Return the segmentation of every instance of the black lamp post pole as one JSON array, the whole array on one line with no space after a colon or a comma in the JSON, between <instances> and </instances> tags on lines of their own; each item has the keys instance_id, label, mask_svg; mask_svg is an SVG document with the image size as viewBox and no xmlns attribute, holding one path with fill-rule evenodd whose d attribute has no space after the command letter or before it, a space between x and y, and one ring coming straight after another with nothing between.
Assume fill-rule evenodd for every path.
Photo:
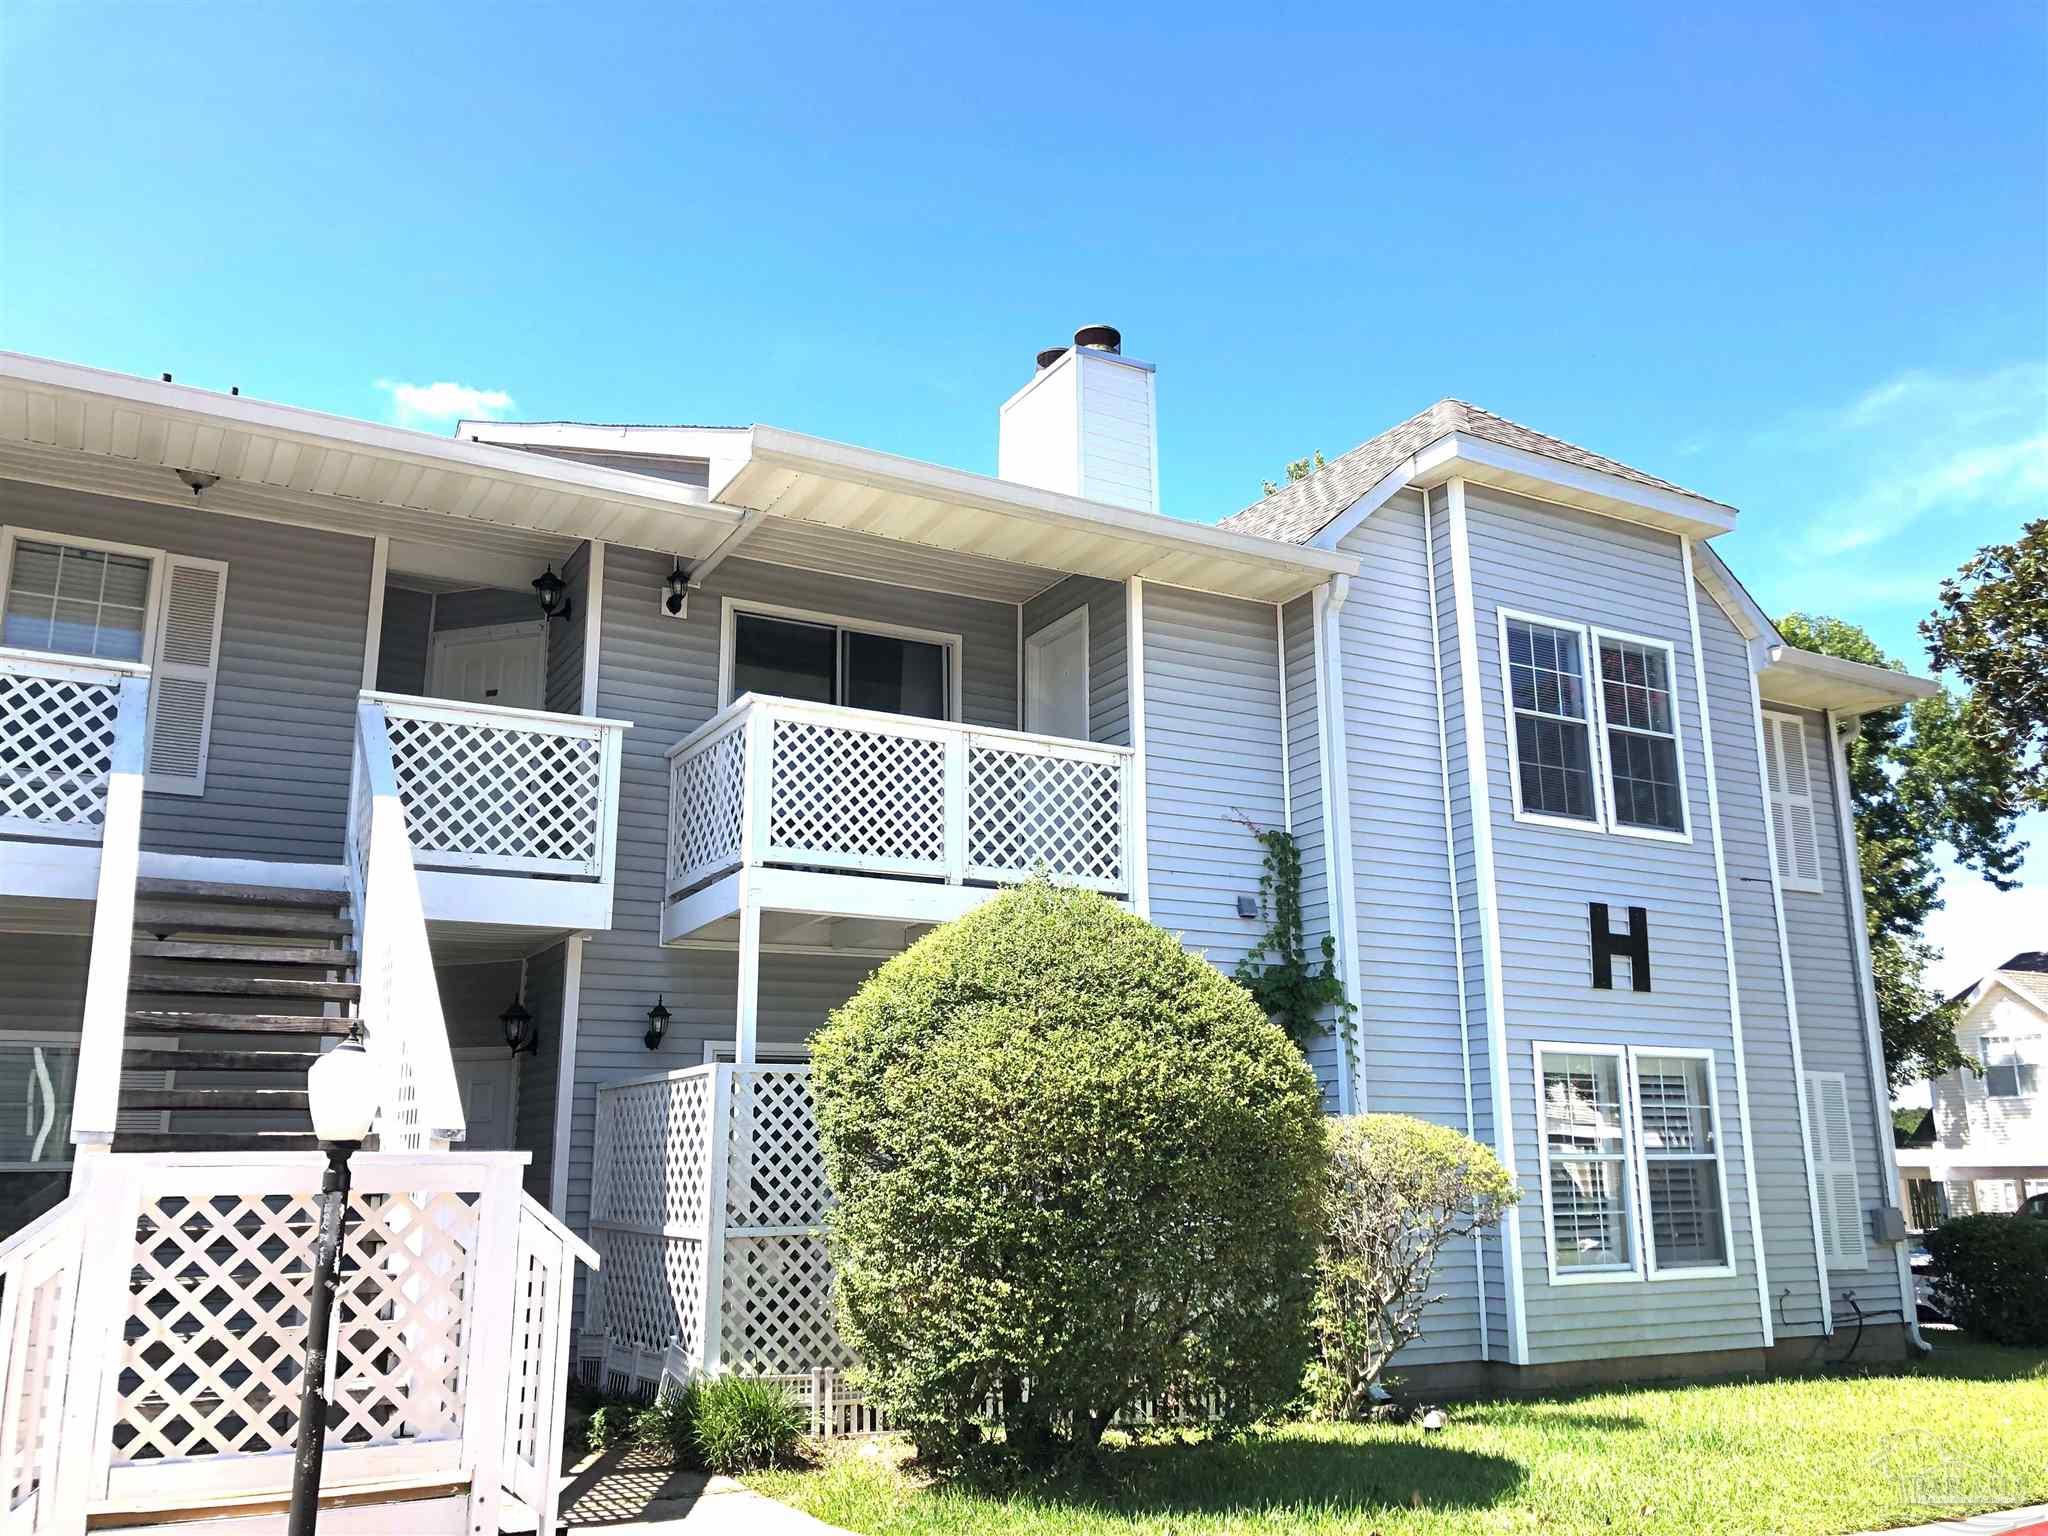
<instances>
[{"instance_id":1,"label":"black lamp post pole","mask_svg":"<svg viewBox=\"0 0 2048 1536\"><path fill-rule=\"evenodd\" d=\"M329 1397L326 1372L334 1299L350 1181L349 1159L361 1142L322 1142L328 1161L320 1195L320 1220L312 1285L308 1299L307 1325L292 1493L287 1528L288 1536L315 1536Z\"/></svg>"}]
</instances>

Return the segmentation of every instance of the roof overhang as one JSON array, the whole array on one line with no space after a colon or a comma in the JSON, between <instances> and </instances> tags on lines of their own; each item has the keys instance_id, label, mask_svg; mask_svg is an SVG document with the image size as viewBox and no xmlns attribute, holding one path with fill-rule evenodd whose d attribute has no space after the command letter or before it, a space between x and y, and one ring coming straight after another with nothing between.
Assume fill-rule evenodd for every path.
<instances>
[{"instance_id":1,"label":"roof overhang","mask_svg":"<svg viewBox=\"0 0 2048 1536\"><path fill-rule=\"evenodd\" d=\"M483 549L511 552L594 538L693 556L716 549L740 520L736 511L707 504L703 491L634 473L21 355L0 352L0 475L187 507L194 493L176 477L180 469L219 477L199 501L208 511L290 520L343 532L432 541L449 537L444 518L462 522L462 539Z\"/></svg>"},{"instance_id":2,"label":"roof overhang","mask_svg":"<svg viewBox=\"0 0 2048 1536\"><path fill-rule=\"evenodd\" d=\"M1460 478L1695 538L1708 538L1734 529L1737 519L1736 509L1706 499L1649 486L1629 478L1453 431L1416 453L1409 482L1427 488Z\"/></svg>"},{"instance_id":3,"label":"roof overhang","mask_svg":"<svg viewBox=\"0 0 2048 1536\"><path fill-rule=\"evenodd\" d=\"M711 487L715 501L766 513L770 520L802 522L1046 569L1049 583L1069 573L1121 580L1133 577L1260 601L1281 602L1297 597L1339 574L1356 574L1359 562L1351 555L1256 538L765 426L754 427L750 455L727 482Z\"/></svg>"},{"instance_id":4,"label":"roof overhang","mask_svg":"<svg viewBox=\"0 0 2048 1536\"><path fill-rule=\"evenodd\" d=\"M1890 708L1935 695L1941 689L1936 681L1780 644L1770 647L1758 679L1760 693L1767 703L1849 714L1861 714Z\"/></svg>"}]
</instances>

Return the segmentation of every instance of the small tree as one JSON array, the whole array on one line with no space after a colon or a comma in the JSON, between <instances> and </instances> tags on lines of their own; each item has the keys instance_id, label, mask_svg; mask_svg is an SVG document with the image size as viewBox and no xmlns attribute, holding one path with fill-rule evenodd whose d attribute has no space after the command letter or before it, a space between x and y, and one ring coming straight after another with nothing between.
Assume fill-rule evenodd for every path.
<instances>
[{"instance_id":1,"label":"small tree","mask_svg":"<svg viewBox=\"0 0 2048 1536\"><path fill-rule=\"evenodd\" d=\"M880 968L815 1039L813 1083L829 1181L837 1199L829 1228L842 1330L882 1402L929 1457L951 1455L978 1440L984 1403L999 1402L1008 1444L1025 1455L1094 1447L1114 1415L1138 1401L1221 1402L1225 1417L1244 1421L1282 1407L1297 1390L1304 1362L1322 1148L1319 1089L1299 1053L1245 992L1167 934L1100 897L1035 881L930 934Z\"/></svg>"},{"instance_id":2,"label":"small tree","mask_svg":"<svg viewBox=\"0 0 2048 1536\"><path fill-rule=\"evenodd\" d=\"M1372 1389L1398 1348L1420 1336L1424 1311L1444 1298L1429 1291L1435 1262L1445 1242L1496 1225L1521 1192L1491 1150L1449 1128L1407 1116L1375 1114L1331 1120L1328 1131L1329 1163L1314 1319L1318 1357L1309 1374L1310 1395L1319 1413L1332 1418L1357 1418L1369 1404Z\"/></svg>"}]
</instances>

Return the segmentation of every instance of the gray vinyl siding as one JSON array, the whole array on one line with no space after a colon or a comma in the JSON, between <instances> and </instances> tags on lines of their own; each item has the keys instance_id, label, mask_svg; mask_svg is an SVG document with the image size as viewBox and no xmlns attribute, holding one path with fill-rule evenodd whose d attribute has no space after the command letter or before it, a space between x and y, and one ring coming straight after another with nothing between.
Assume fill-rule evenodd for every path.
<instances>
[{"instance_id":1,"label":"gray vinyl siding","mask_svg":"<svg viewBox=\"0 0 2048 1536\"><path fill-rule=\"evenodd\" d=\"M1529 1200L1520 1224L1530 1362L1756 1347L1762 1336L1738 1117L1726 962L1711 841L1681 552L1676 536L1469 486L1467 505L1500 923L1500 952L1516 1155ZM1710 1048L1714 1054L1735 1276L1613 1285L1551 1286L1547 1279L1533 1050L1536 1041ZM1498 609L1503 606L1668 641L1674 650L1673 702L1680 724L1692 841L1684 844L1519 822L1514 817L1502 689ZM1648 908L1655 991L1591 988L1587 903L1591 901Z\"/></svg>"},{"instance_id":2,"label":"gray vinyl siding","mask_svg":"<svg viewBox=\"0 0 2048 1536\"><path fill-rule=\"evenodd\" d=\"M1804 720L1809 770L1819 828L1824 889L1820 892L1784 891L1805 1069L1842 1073L1855 1132L1858 1190L1864 1208L1898 1199L1883 1180L1878 1134L1889 1134L1889 1105L1881 1122L1872 1100L1872 1079L1862 993L1853 944L1854 918L1846 881L1857 877L1854 851L1843 847L1839 826L1831 746L1822 714L1766 705L1777 712L1798 714ZM1879 1312L1896 1321L1901 1308L1901 1294L1892 1253L1865 1243L1866 1266L1828 1271L1838 1327L1855 1319L1851 1298L1867 1313Z\"/></svg>"},{"instance_id":3,"label":"gray vinyl siding","mask_svg":"<svg viewBox=\"0 0 2048 1536\"><path fill-rule=\"evenodd\" d=\"M440 593L434 604L433 625L436 634L450 631L534 622L541 617L536 592L483 587ZM556 629L572 627L573 618L553 625Z\"/></svg>"},{"instance_id":4,"label":"gray vinyl siding","mask_svg":"<svg viewBox=\"0 0 2048 1536\"><path fill-rule=\"evenodd\" d=\"M1723 849L1736 954L1759 1203L1775 1329L1780 1339L1817 1333L1820 1328L1820 1273L1816 1262L1798 1080L1793 1067L1791 1023L1772 892L1772 875L1747 642L1702 585L1696 598L1713 716L1716 777L1723 822ZM1724 1125L1731 1106L1723 1106Z\"/></svg>"},{"instance_id":5,"label":"gray vinyl siding","mask_svg":"<svg viewBox=\"0 0 2048 1536\"><path fill-rule=\"evenodd\" d=\"M565 1021L563 1014L567 944L559 944L527 958L524 1001L540 1033L537 1050L519 1058L513 1120L513 1146L532 1154L524 1179L525 1191L543 1205L548 1205L551 1185L554 1119Z\"/></svg>"},{"instance_id":6,"label":"gray vinyl siding","mask_svg":"<svg viewBox=\"0 0 2048 1536\"><path fill-rule=\"evenodd\" d=\"M1237 916L1237 897L1258 895L1263 852L1244 820L1267 829L1285 824L1281 780L1281 713L1276 607L1147 583L1143 592L1148 843L1151 919L1229 974L1263 930L1257 919Z\"/></svg>"},{"instance_id":7,"label":"gray vinyl siding","mask_svg":"<svg viewBox=\"0 0 2048 1536\"><path fill-rule=\"evenodd\" d=\"M426 690L429 652L432 643L434 595L406 588L387 586L381 622L376 685L379 691L422 696Z\"/></svg>"},{"instance_id":8,"label":"gray vinyl siding","mask_svg":"<svg viewBox=\"0 0 2048 1536\"><path fill-rule=\"evenodd\" d=\"M1026 602L1022 609L1022 632L1027 638L1046 625L1085 605L1088 610L1089 664L1089 740L1102 744L1128 745L1130 741L1126 634L1127 626L1127 594L1123 583L1076 575L1063 580Z\"/></svg>"},{"instance_id":9,"label":"gray vinyl siding","mask_svg":"<svg viewBox=\"0 0 2048 1536\"><path fill-rule=\"evenodd\" d=\"M550 623L545 656L544 708L561 713L583 713L583 685L590 545L585 542L563 563L560 573L568 586L564 596L572 611L571 619Z\"/></svg>"},{"instance_id":10,"label":"gray vinyl siding","mask_svg":"<svg viewBox=\"0 0 2048 1536\"><path fill-rule=\"evenodd\" d=\"M1372 513L1339 547L1360 557L1361 570L1339 615L1349 776L1352 861L1359 947L1359 1011L1364 1108L1373 1112L1407 1114L1469 1132L1450 877L1445 848L1444 779L1429 613L1429 571L1420 493L1403 492ZM1401 1364L1476 1358L1480 1348L1474 1246L1458 1242L1443 1252L1435 1282L1448 1298L1432 1315L1426 1337L1401 1354Z\"/></svg>"},{"instance_id":11,"label":"gray vinyl siding","mask_svg":"<svg viewBox=\"0 0 2048 1536\"><path fill-rule=\"evenodd\" d=\"M860 621L905 625L962 635L962 706L967 723L1013 728L1017 717L1017 605L941 594L732 559L691 596L687 620L667 619L652 598L671 566L668 554L606 547L598 714L634 722L623 740L614 927L586 940L575 1068L567 1219L581 1228L587 1221L596 1085L606 1079L701 1064L705 1039L731 1039L736 1021L736 957L730 949L663 948L658 941L668 823L667 749L715 713L724 597L814 611ZM762 964L759 1039L800 1041L878 962L847 956L774 954ZM643 1044L646 1011L662 996L675 1016L663 1049L651 1054Z\"/></svg>"},{"instance_id":12,"label":"gray vinyl siding","mask_svg":"<svg viewBox=\"0 0 2048 1536\"><path fill-rule=\"evenodd\" d=\"M1288 776L1293 832L1301 862L1301 897L1304 937L1309 955L1319 957L1324 938L1333 934L1322 790L1313 596L1309 594L1286 605L1282 611L1287 724ZM1307 1045L1305 1053L1322 1086L1326 1108L1334 1113L1339 1107L1338 1086L1343 1050L1331 1017L1331 1030Z\"/></svg>"},{"instance_id":13,"label":"gray vinyl siding","mask_svg":"<svg viewBox=\"0 0 2048 1536\"><path fill-rule=\"evenodd\" d=\"M520 961L501 960L470 964L439 964L435 972L449 1045L452 1049L505 1048L500 1016L520 991Z\"/></svg>"},{"instance_id":14,"label":"gray vinyl siding","mask_svg":"<svg viewBox=\"0 0 2048 1536\"><path fill-rule=\"evenodd\" d=\"M229 565L204 796L149 795L145 798L141 847L153 852L331 863L340 859L353 747L354 707L361 687L373 549L372 540L207 512L203 506L172 508L53 488L9 483L0 487L0 519L45 531L112 540L225 562Z\"/></svg>"}]
</instances>

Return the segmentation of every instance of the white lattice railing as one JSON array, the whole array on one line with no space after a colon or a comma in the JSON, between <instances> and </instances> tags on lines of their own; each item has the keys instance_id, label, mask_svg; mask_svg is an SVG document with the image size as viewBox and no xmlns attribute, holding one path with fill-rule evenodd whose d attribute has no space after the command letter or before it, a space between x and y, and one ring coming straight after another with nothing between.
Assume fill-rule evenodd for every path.
<instances>
[{"instance_id":1,"label":"white lattice railing","mask_svg":"<svg viewBox=\"0 0 2048 1536\"><path fill-rule=\"evenodd\" d=\"M617 1391L651 1387L671 1351L699 1369L793 1378L854 1363L837 1332L823 1225L829 1199L810 1095L808 1067L716 1065L604 1084L599 1088L590 1231L603 1261L579 1356Z\"/></svg>"},{"instance_id":2,"label":"white lattice railing","mask_svg":"<svg viewBox=\"0 0 2048 1536\"><path fill-rule=\"evenodd\" d=\"M1130 887L1134 749L747 695L671 748L668 887L675 895L742 865L777 864L864 874L997 883L1020 881L1041 870L1064 882L1122 894Z\"/></svg>"},{"instance_id":3,"label":"white lattice railing","mask_svg":"<svg viewBox=\"0 0 2048 1536\"><path fill-rule=\"evenodd\" d=\"M387 1150L422 1151L435 1142L460 1141L466 1128L437 980L382 704L367 701L359 706L344 871L358 946L357 978L362 989L357 1007L367 1050L378 1065L386 1089L375 1126L380 1146Z\"/></svg>"},{"instance_id":4,"label":"white lattice railing","mask_svg":"<svg viewBox=\"0 0 2048 1536\"><path fill-rule=\"evenodd\" d=\"M622 722L515 709L448 703L391 694L365 693L362 699L385 713L395 774L417 863L422 867L610 880L613 865Z\"/></svg>"},{"instance_id":5,"label":"white lattice railing","mask_svg":"<svg viewBox=\"0 0 2048 1536\"><path fill-rule=\"evenodd\" d=\"M12 649L0 649L0 836L91 842L101 838L117 726L125 708L139 706L146 721L148 669L119 663L78 662ZM140 684L143 691L124 703L124 683Z\"/></svg>"},{"instance_id":6,"label":"white lattice railing","mask_svg":"<svg viewBox=\"0 0 2048 1536\"><path fill-rule=\"evenodd\" d=\"M0 1385L0 1532L79 1532L90 1519L283 1496L290 1484L323 1158L304 1154L97 1155L81 1159L73 1196L0 1249ZM473 1529L495 1530L506 1489L533 1509L542 1534L554 1530L573 1265L596 1256L522 1194L523 1154L355 1155L328 1370L331 1403L322 1492L439 1482L468 1487Z\"/></svg>"}]
</instances>

